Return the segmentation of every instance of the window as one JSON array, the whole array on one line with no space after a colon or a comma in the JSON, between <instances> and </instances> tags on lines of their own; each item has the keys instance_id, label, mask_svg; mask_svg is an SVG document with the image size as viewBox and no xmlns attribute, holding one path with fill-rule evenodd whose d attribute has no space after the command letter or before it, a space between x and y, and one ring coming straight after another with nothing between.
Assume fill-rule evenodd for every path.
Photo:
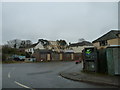
<instances>
[{"instance_id":1,"label":"window","mask_svg":"<svg viewBox=\"0 0 120 90\"><path fill-rule=\"evenodd\" d=\"M100 41L100 46L106 46L107 44L107 40L103 41Z\"/></svg>"}]
</instances>

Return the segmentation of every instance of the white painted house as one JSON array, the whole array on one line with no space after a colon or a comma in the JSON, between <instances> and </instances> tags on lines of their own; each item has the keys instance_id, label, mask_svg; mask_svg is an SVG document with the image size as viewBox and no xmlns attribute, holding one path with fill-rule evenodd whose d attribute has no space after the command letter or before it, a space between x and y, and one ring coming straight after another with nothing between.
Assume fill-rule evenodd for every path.
<instances>
[{"instance_id":1,"label":"white painted house","mask_svg":"<svg viewBox=\"0 0 120 90\"><path fill-rule=\"evenodd\" d=\"M33 54L35 49L45 49L43 45L42 46L41 42L37 42L39 43L36 43L32 45L28 48L25 49L26 52L29 52Z\"/></svg>"},{"instance_id":2,"label":"white painted house","mask_svg":"<svg viewBox=\"0 0 120 90\"><path fill-rule=\"evenodd\" d=\"M61 47L57 41L49 41L51 40L47 41L49 40L39 39L38 42L32 45L28 48L25 49L26 52L29 52L33 54L36 49L43 50L43 49L50 50L56 52L60 52L64 50L62 49L61 48ZM63 46L62 45L62 47L63 47Z\"/></svg>"}]
</instances>

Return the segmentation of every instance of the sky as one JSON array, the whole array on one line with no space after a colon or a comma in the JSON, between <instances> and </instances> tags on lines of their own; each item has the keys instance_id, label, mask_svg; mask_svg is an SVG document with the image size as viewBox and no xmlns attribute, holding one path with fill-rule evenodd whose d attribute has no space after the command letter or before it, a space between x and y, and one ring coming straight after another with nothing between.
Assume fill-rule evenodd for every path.
<instances>
[{"instance_id":1,"label":"sky","mask_svg":"<svg viewBox=\"0 0 120 90\"><path fill-rule=\"evenodd\" d=\"M9 2L3 2L2 5L2 42L0 42L0 43L5 44L7 41L15 39L26 39L30 40L34 43L38 41L38 39L42 39L53 40L63 39L67 41L68 43L71 42L78 42L78 39L83 38L86 40L91 42L109 31L114 29L118 29L118 3L116 2ZM1 8L1 3L0 6Z\"/></svg>"}]
</instances>

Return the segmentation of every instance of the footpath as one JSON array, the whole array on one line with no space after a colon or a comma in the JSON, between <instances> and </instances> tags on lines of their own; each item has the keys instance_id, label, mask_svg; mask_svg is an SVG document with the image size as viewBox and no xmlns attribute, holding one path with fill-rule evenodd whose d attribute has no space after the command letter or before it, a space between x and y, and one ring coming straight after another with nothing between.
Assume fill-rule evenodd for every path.
<instances>
[{"instance_id":1,"label":"footpath","mask_svg":"<svg viewBox=\"0 0 120 90\"><path fill-rule=\"evenodd\" d=\"M115 86L120 87L120 76L113 76L101 74L95 73L82 72L82 68L79 64L78 66L74 66L74 69L73 67L70 69L68 69L64 71L59 73L62 77L76 81L84 82L88 82L93 83L105 85L111 85Z\"/></svg>"}]
</instances>

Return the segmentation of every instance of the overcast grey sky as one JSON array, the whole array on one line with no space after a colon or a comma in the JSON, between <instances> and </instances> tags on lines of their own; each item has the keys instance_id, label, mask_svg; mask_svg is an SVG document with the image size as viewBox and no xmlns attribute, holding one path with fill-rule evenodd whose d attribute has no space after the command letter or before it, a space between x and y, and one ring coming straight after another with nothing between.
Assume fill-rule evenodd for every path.
<instances>
[{"instance_id":1,"label":"overcast grey sky","mask_svg":"<svg viewBox=\"0 0 120 90\"><path fill-rule=\"evenodd\" d=\"M8 3L8 2L2 4L2 42L4 43L9 40L16 39L28 39L36 43L39 38L42 38L50 40L64 39L68 42L77 42L79 38L84 38L85 40L92 41L104 34L112 29L118 29L118 3L116 2L83 2L70 2L60 2L45 2L47 3L39 2L34 3L32 2L24 2L12 3L14 2Z\"/></svg>"}]
</instances>

